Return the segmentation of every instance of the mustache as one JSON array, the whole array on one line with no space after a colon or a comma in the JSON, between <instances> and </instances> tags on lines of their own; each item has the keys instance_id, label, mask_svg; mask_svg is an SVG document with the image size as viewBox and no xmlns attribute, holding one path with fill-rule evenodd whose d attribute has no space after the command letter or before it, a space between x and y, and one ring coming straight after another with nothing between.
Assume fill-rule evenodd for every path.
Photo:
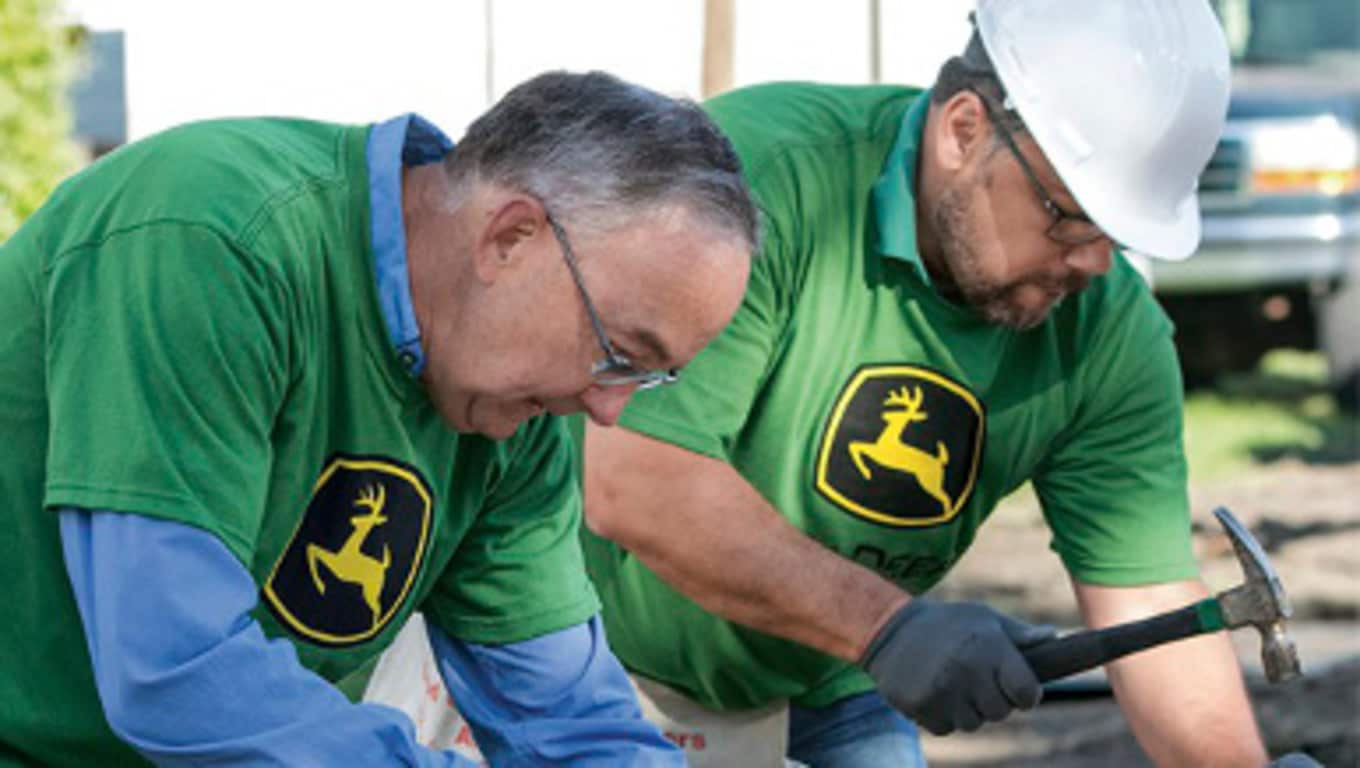
<instances>
[{"instance_id":1,"label":"mustache","mask_svg":"<svg viewBox=\"0 0 1360 768\"><path fill-rule=\"evenodd\" d=\"M1086 289L1090 283L1090 277L1078 274L1071 274L1062 278L1030 281L1030 284L1034 285L1050 295L1069 295L1078 293Z\"/></svg>"}]
</instances>

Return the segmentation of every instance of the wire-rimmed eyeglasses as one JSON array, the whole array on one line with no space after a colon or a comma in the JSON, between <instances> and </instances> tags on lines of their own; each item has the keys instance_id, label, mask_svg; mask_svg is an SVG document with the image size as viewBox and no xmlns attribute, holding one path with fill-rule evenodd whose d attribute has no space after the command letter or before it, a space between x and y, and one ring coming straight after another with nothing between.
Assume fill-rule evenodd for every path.
<instances>
[{"instance_id":1,"label":"wire-rimmed eyeglasses","mask_svg":"<svg viewBox=\"0 0 1360 768\"><path fill-rule=\"evenodd\" d=\"M1045 231L1046 237L1064 245L1078 247L1108 236L1099 226L1085 215L1068 211L1055 201L1041 182L1036 172L1022 154L1012 134L985 95L974 89L969 89L979 98L990 121L1032 185L1043 207L1054 220Z\"/></svg>"},{"instance_id":2,"label":"wire-rimmed eyeglasses","mask_svg":"<svg viewBox=\"0 0 1360 768\"><path fill-rule=\"evenodd\" d=\"M546 219L561 248L564 258L582 299L594 333L604 354L604 359L594 362L590 371L592 382L603 387L634 386L639 390L646 390L677 381L679 372L675 369L663 370L646 370L636 367L628 358L617 351L606 335L600 318L586 288L573 251L564 229L552 215L546 213Z\"/></svg>"}]
</instances>

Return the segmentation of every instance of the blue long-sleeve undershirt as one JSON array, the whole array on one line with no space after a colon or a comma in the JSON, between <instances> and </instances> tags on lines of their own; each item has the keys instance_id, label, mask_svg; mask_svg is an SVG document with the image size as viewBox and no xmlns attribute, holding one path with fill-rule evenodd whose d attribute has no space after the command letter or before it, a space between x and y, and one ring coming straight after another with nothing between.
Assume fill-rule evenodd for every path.
<instances>
[{"instance_id":1,"label":"blue long-sleeve undershirt","mask_svg":"<svg viewBox=\"0 0 1360 768\"><path fill-rule=\"evenodd\" d=\"M370 703L354 704L326 681L301 666L289 642L267 638L250 614L259 593L249 574L217 538L192 526L131 514L65 508L59 515L67 571L74 589L105 715L116 734L157 765L340 765L469 766L473 763L450 752L437 752L418 745L410 719L396 709ZM605 645L598 617L586 623L521 643L490 647L457 641L431 625L431 641L442 673L492 765L683 765L681 754L641 718L625 673Z\"/></svg>"},{"instance_id":2,"label":"blue long-sleeve undershirt","mask_svg":"<svg viewBox=\"0 0 1360 768\"><path fill-rule=\"evenodd\" d=\"M429 623L430 640L441 675L461 714L468 720L483 754L497 767L568 765L574 768L616 768L620 766L684 766L683 753L642 717L628 676L608 647L599 615L586 623L532 640L494 647L456 641ZM509 707L503 697L513 697L515 704Z\"/></svg>"}]
</instances>

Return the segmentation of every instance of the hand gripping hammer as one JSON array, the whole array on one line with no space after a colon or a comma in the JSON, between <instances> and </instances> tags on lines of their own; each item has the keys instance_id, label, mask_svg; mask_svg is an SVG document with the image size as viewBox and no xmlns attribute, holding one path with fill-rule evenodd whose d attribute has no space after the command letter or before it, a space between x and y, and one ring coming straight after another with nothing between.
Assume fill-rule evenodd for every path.
<instances>
[{"instance_id":1,"label":"hand gripping hammer","mask_svg":"<svg viewBox=\"0 0 1360 768\"><path fill-rule=\"evenodd\" d=\"M1213 513L1227 533L1246 578L1243 584L1183 608L1146 619L1096 630L1076 632L1025 649L1022 653L1041 682L1053 680L1095 667L1135 652L1191 636L1250 625L1261 633L1263 663L1267 679L1272 683L1282 682L1300 675L1300 666L1295 646L1286 631L1285 621L1291 614L1291 608L1280 581L1261 547L1242 524L1226 508L1218 508Z\"/></svg>"}]
</instances>

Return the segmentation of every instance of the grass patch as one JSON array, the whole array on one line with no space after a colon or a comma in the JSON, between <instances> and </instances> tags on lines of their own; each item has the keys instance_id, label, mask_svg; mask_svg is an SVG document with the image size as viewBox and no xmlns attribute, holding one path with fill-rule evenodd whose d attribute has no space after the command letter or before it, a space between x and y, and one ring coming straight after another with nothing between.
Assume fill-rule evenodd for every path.
<instances>
[{"instance_id":1,"label":"grass patch","mask_svg":"<svg viewBox=\"0 0 1360 768\"><path fill-rule=\"evenodd\" d=\"M1255 372L1223 376L1214 388L1188 393L1185 408L1185 440L1190 483L1223 480L1281 460L1296 460L1311 464L1334 464L1360 462L1360 416L1341 412L1327 387L1326 363L1321 354L1283 349L1269 352ZM1039 521L1039 503L1028 481L1002 501L1012 519Z\"/></svg>"},{"instance_id":2,"label":"grass patch","mask_svg":"<svg viewBox=\"0 0 1360 768\"><path fill-rule=\"evenodd\" d=\"M1214 390L1190 393L1186 399L1186 446L1192 481L1221 478L1284 459L1294 459L1317 465L1360 461L1360 418L1340 411L1326 386L1326 364L1320 354L1278 349L1267 355L1258 369L1248 374L1225 376Z\"/></svg>"}]
</instances>

